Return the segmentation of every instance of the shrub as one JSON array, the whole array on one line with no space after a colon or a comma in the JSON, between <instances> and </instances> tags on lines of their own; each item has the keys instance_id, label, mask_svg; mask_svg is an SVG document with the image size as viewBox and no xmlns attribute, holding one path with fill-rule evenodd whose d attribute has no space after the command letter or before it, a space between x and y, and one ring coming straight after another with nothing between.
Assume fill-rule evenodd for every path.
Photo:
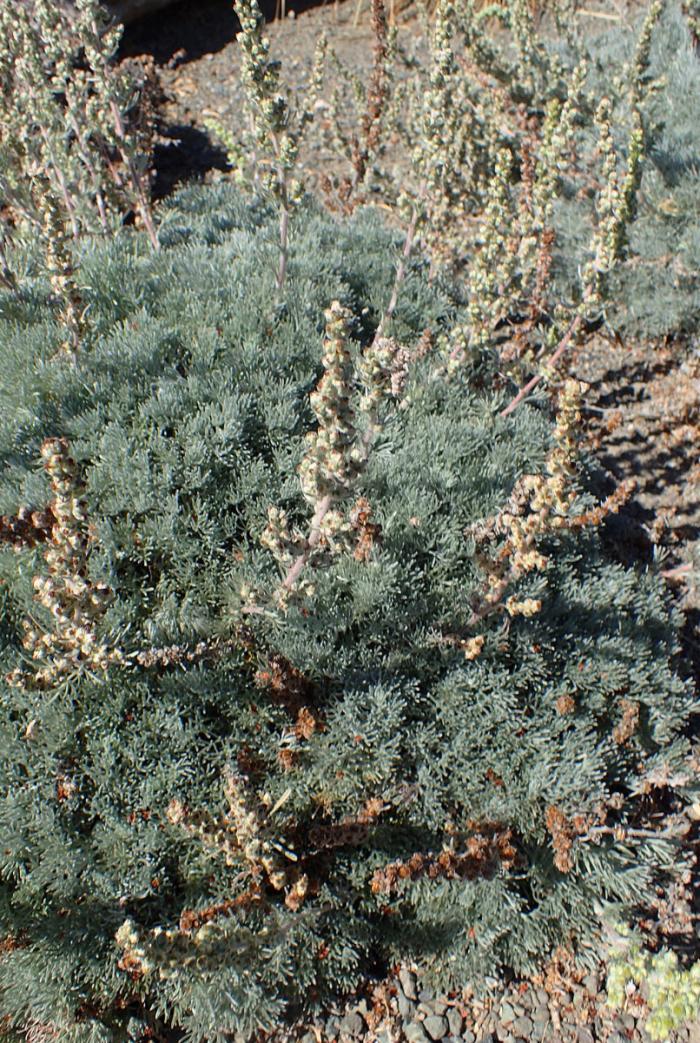
<instances>
[{"instance_id":1,"label":"shrub","mask_svg":"<svg viewBox=\"0 0 700 1043\"><path fill-rule=\"evenodd\" d=\"M600 938L594 903L603 898L625 906L645 899L673 852L670 840L634 829L640 801L686 754L683 732L694 703L674 667L679 619L654 577L610 561L594 525L603 515L575 476L576 387L568 387L556 427L530 405L499 417L513 388L495 391L491 373L465 366L446 381L431 341L461 314L414 270L408 276L389 339L374 335L393 282L393 238L367 211L341 225L305 206L289 245L285 304L275 301L275 215L220 188L186 191L164 211L158 255L136 234L86 248L80 271L93 332L74 359L54 353L63 335L40 282L2 302L3 377L0 383L2 670L0 845L0 1008L8 1026L41 1028L68 1041L138 1039L134 1026L178 1026L189 1040L222 1039L234 1029L247 1034L357 984L366 965L417 957L443 985L479 979L505 966L525 973L563 940L585 949Z\"/></svg>"}]
</instances>

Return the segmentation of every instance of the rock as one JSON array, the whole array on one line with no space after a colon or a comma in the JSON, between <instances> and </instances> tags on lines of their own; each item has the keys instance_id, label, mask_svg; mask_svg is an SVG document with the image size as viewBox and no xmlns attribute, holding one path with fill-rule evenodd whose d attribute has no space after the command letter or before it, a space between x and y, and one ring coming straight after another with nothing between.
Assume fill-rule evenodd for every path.
<instances>
[{"instance_id":1,"label":"rock","mask_svg":"<svg viewBox=\"0 0 700 1043\"><path fill-rule=\"evenodd\" d=\"M421 989L418 994L418 998L420 1002L427 1003L433 1001L435 998L434 992L428 989Z\"/></svg>"},{"instance_id":2,"label":"rock","mask_svg":"<svg viewBox=\"0 0 700 1043\"><path fill-rule=\"evenodd\" d=\"M463 1019L461 1014L454 1006L448 1009L446 1015L450 1034L454 1036L459 1036L462 1029Z\"/></svg>"},{"instance_id":3,"label":"rock","mask_svg":"<svg viewBox=\"0 0 700 1043\"><path fill-rule=\"evenodd\" d=\"M497 1039L502 1043L512 1039L512 1035L509 1027L501 1023L496 1025L495 1034Z\"/></svg>"},{"instance_id":4,"label":"rock","mask_svg":"<svg viewBox=\"0 0 700 1043\"><path fill-rule=\"evenodd\" d=\"M688 1043L700 1043L700 1020L696 1020L688 1027Z\"/></svg>"},{"instance_id":5,"label":"rock","mask_svg":"<svg viewBox=\"0 0 700 1043\"><path fill-rule=\"evenodd\" d=\"M536 999L534 991L530 986L526 990L519 994L519 1002L522 1006L522 1010L525 1011L529 1010L536 1003Z\"/></svg>"},{"instance_id":6,"label":"rock","mask_svg":"<svg viewBox=\"0 0 700 1043\"><path fill-rule=\"evenodd\" d=\"M460 1037L462 1043L476 1043L476 1035L472 1031L468 1030L464 1030ZM459 1033L455 1034L459 1036Z\"/></svg>"},{"instance_id":7,"label":"rock","mask_svg":"<svg viewBox=\"0 0 700 1043\"><path fill-rule=\"evenodd\" d=\"M428 1016L424 1021L422 1026L432 1040L438 1041L448 1034L449 1030L449 1025L447 1020L444 1016L435 1014Z\"/></svg>"},{"instance_id":8,"label":"rock","mask_svg":"<svg viewBox=\"0 0 700 1043\"><path fill-rule=\"evenodd\" d=\"M414 973L402 967L399 973L399 980L404 994L408 999L416 1001L418 998L416 987L416 977Z\"/></svg>"},{"instance_id":9,"label":"rock","mask_svg":"<svg viewBox=\"0 0 700 1043\"><path fill-rule=\"evenodd\" d=\"M504 1023L509 1024L515 1020L516 1014L510 1003L505 1002L500 1005L500 1017Z\"/></svg>"},{"instance_id":10,"label":"rock","mask_svg":"<svg viewBox=\"0 0 700 1043\"><path fill-rule=\"evenodd\" d=\"M515 1019L512 1027L512 1031L519 1036L529 1039L533 1028L533 1022L529 1017L521 1015Z\"/></svg>"},{"instance_id":11,"label":"rock","mask_svg":"<svg viewBox=\"0 0 700 1043\"><path fill-rule=\"evenodd\" d=\"M361 1015L355 1011L345 1014L340 1023L340 1031L341 1035L351 1036L360 1036L364 1034L366 1027Z\"/></svg>"},{"instance_id":12,"label":"rock","mask_svg":"<svg viewBox=\"0 0 700 1043\"><path fill-rule=\"evenodd\" d=\"M532 1019L533 1027L531 1033L532 1040L537 1041L542 1040L545 1036L545 1034L549 1035L550 1016L547 1010L542 1008L538 1008L533 1012Z\"/></svg>"},{"instance_id":13,"label":"rock","mask_svg":"<svg viewBox=\"0 0 700 1043\"><path fill-rule=\"evenodd\" d=\"M599 990L600 982L598 975L594 973L592 973L583 978L582 984L591 995L596 996Z\"/></svg>"},{"instance_id":14,"label":"rock","mask_svg":"<svg viewBox=\"0 0 700 1043\"><path fill-rule=\"evenodd\" d=\"M438 998L418 1003L418 1012L427 1016L436 1014L437 1015L443 1015L447 1009L447 1002L443 999Z\"/></svg>"},{"instance_id":15,"label":"rock","mask_svg":"<svg viewBox=\"0 0 700 1043\"><path fill-rule=\"evenodd\" d=\"M688 1037L689 1043L700 1043L700 1020L696 1020L689 1026L688 1033Z\"/></svg>"},{"instance_id":16,"label":"rock","mask_svg":"<svg viewBox=\"0 0 700 1043\"><path fill-rule=\"evenodd\" d=\"M425 1033L422 1023L413 1022L404 1028L404 1034L408 1043L430 1043L430 1037Z\"/></svg>"},{"instance_id":17,"label":"rock","mask_svg":"<svg viewBox=\"0 0 700 1043\"><path fill-rule=\"evenodd\" d=\"M593 1033L587 1027L579 1026L577 1032L576 1043L595 1043Z\"/></svg>"},{"instance_id":18,"label":"rock","mask_svg":"<svg viewBox=\"0 0 700 1043\"><path fill-rule=\"evenodd\" d=\"M399 991L397 999L398 1001L398 1011L402 1018L410 1020L414 1015L416 1008L415 1003L408 999L402 991Z\"/></svg>"}]
</instances>

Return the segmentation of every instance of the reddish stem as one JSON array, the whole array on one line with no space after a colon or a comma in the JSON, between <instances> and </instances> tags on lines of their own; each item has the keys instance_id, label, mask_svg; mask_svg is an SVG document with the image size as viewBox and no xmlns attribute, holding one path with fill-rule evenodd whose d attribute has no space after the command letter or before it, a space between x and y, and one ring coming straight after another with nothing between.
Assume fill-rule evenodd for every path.
<instances>
[{"instance_id":1,"label":"reddish stem","mask_svg":"<svg viewBox=\"0 0 700 1043\"><path fill-rule=\"evenodd\" d=\"M566 351L583 321L581 313L578 313L571 322L554 352L549 360L549 365L553 366ZM543 378L543 373L534 375L499 414L502 418L512 413L525 398L530 394Z\"/></svg>"},{"instance_id":2,"label":"reddish stem","mask_svg":"<svg viewBox=\"0 0 700 1043\"><path fill-rule=\"evenodd\" d=\"M282 589L291 590L313 551L320 541L321 537L321 524L332 505L333 497L328 493L317 504L311 524L309 535L306 541L304 549L291 566L282 584Z\"/></svg>"}]
</instances>

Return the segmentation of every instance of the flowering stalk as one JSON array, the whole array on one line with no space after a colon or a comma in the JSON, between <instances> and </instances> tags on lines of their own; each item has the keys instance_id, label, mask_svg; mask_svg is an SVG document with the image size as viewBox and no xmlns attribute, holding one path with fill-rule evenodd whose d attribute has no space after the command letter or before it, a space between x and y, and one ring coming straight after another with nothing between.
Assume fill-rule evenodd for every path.
<instances>
[{"instance_id":1,"label":"flowering stalk","mask_svg":"<svg viewBox=\"0 0 700 1043\"><path fill-rule=\"evenodd\" d=\"M255 145L260 151L264 186L280 207L279 228L279 256L276 278L277 291L281 291L286 278L288 259L289 222L292 211L300 201L304 188L299 181L291 178L297 159L301 138L306 125L312 119L314 102L322 83L325 42L322 38L316 53L309 98L294 127L289 105L281 90L278 62L271 60L269 41L263 31L264 19L256 0L235 0L234 6L241 28L238 40L241 51L241 76Z\"/></svg>"},{"instance_id":2,"label":"flowering stalk","mask_svg":"<svg viewBox=\"0 0 700 1043\"><path fill-rule=\"evenodd\" d=\"M509 616L532 616L541 610L540 599L511 595L506 597L508 590L525 575L546 569L549 562L537 544L549 533L600 524L604 517L619 510L631 491L631 485L625 482L599 506L577 515L573 510L577 496L578 442L581 421L580 404L584 385L570 378L564 384L559 400L557 418L553 434L554 445L547 458L544 474L522 476L516 484L505 508L497 517L471 527L466 534L483 546L476 552L476 559L487 576L484 585L473 602L469 625L473 626L495 611L504 609ZM467 658L476 658L484 646L483 634L466 640L449 637L449 641L463 647ZM482 549L500 535L506 536L494 554Z\"/></svg>"},{"instance_id":3,"label":"flowering stalk","mask_svg":"<svg viewBox=\"0 0 700 1043\"><path fill-rule=\"evenodd\" d=\"M598 219L590 247L592 258L584 267L582 273L582 297L574 315L545 366L527 382L501 411L501 416L507 416L528 396L571 346L593 309L599 309L605 299L607 277L624 254L628 227L633 219L640 180L645 141L641 115L636 107L633 111L633 125L628 141L626 168L621 180L617 168L617 155L612 136L612 107L609 99L603 97L596 111L595 121L599 131L600 150L603 158L603 171L604 185L597 202Z\"/></svg>"},{"instance_id":4,"label":"flowering stalk","mask_svg":"<svg viewBox=\"0 0 700 1043\"><path fill-rule=\"evenodd\" d=\"M356 189L364 180L370 160L377 150L381 135L384 112L388 96L390 67L389 62L390 55L389 36L385 8L383 0L371 0L371 22L374 38L373 62L365 100L366 107L360 121L360 138L354 137L352 144L352 162L353 166L352 191Z\"/></svg>"},{"instance_id":5,"label":"flowering stalk","mask_svg":"<svg viewBox=\"0 0 700 1043\"><path fill-rule=\"evenodd\" d=\"M6 250L7 238L4 229L0 225L0 282L8 289L12 291L17 291L17 281L11 269Z\"/></svg>"},{"instance_id":6,"label":"flowering stalk","mask_svg":"<svg viewBox=\"0 0 700 1043\"><path fill-rule=\"evenodd\" d=\"M111 233L126 208L136 207L155 247L157 243L142 172L150 141L148 129L144 133L127 125L125 113L145 97L137 84L110 64L121 33L117 28L101 32L101 8L97 0L78 0L76 18L70 18L61 5L48 0L33 0L32 5L10 0L0 7L0 142L4 159L0 171L0 193L15 223L27 223L39 232L43 240L62 226L61 239L78 238L86 232Z\"/></svg>"},{"instance_id":7,"label":"flowering stalk","mask_svg":"<svg viewBox=\"0 0 700 1043\"><path fill-rule=\"evenodd\" d=\"M106 112L111 118L111 123L103 128L106 145L115 149L127 172L136 207L154 250L159 250L160 246L143 177L143 155L140 147L143 143L127 131L122 108L126 84L118 82L110 61L117 48L121 32L118 28L102 32L101 22L104 14L98 0L75 0L79 16L77 24L80 39L91 74L91 85L95 94L89 105L95 116Z\"/></svg>"},{"instance_id":8,"label":"flowering stalk","mask_svg":"<svg viewBox=\"0 0 700 1043\"><path fill-rule=\"evenodd\" d=\"M125 660L120 650L101 643L95 632L113 595L108 587L90 580L87 570L89 536L84 487L75 461L69 456L67 443L62 439L46 439L41 449L44 467L50 479L53 497L49 512L54 521L44 554L49 576L34 576L35 598L51 617L53 624L48 631L25 621L23 645L34 661L45 664L31 671L16 669L7 678L8 683L18 687L43 689L81 671L105 672L111 664L124 665Z\"/></svg>"},{"instance_id":9,"label":"flowering stalk","mask_svg":"<svg viewBox=\"0 0 700 1043\"><path fill-rule=\"evenodd\" d=\"M273 506L268 511L268 525L261 540L285 569L285 575L277 595L278 602L285 608L290 593L299 589L300 576L306 565L328 555L348 549L353 537L353 526L339 507L351 497L366 467L372 442L381 428L380 409L385 399L401 397L407 377L407 354L395 341L378 335L356 363L353 359L349 344L350 313L335 300L327 311L323 359L324 375L309 400L318 424L317 429L307 435L307 448L299 468L302 493L313 509L308 535L289 531L286 513ZM313 589L307 582L301 589L310 594Z\"/></svg>"}]
</instances>

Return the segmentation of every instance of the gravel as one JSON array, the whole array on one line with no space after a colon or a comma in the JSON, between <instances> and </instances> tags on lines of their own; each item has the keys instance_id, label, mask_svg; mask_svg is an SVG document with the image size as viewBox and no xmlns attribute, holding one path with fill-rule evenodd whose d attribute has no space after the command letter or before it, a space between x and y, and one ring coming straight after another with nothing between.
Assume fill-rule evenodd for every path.
<instances>
[{"instance_id":1,"label":"gravel","mask_svg":"<svg viewBox=\"0 0 700 1043\"><path fill-rule=\"evenodd\" d=\"M546 981L550 990L524 982L505 985L480 1000L475 998L471 989L440 995L426 985L414 969L403 968L394 976L372 986L352 1000L345 1009L301 1027L297 1034L274 1037L274 1043L402 1043L651 1043L643 1029L644 1007L615 1012L606 1006L606 993L600 988L605 979L602 966L598 972L576 980L554 978ZM700 1024L674 1033L668 1043L700 1043Z\"/></svg>"}]
</instances>

